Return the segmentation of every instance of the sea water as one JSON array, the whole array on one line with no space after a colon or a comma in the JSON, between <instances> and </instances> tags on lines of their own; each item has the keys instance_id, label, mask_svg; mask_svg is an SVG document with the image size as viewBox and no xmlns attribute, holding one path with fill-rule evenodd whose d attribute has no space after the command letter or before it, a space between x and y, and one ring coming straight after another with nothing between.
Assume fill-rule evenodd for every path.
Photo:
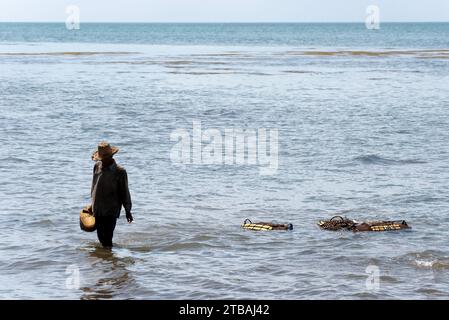
<instances>
[{"instance_id":1,"label":"sea water","mask_svg":"<svg viewBox=\"0 0 449 320\"><path fill-rule=\"evenodd\" d=\"M217 298L314 299L344 299L449 298L449 264L449 147L449 23L382 24L380 30L368 30L364 24L81 24L79 30L68 30L64 24L0 23L0 298L51 299L184 299ZM117 224L112 252L101 248L94 234L79 230L79 211L89 202L93 163L89 158L101 139L121 148L115 159L127 169L136 222L128 226L123 213ZM224 135L226 129L278 131L277 170L264 176L256 163L178 163L170 156L176 143L171 138L173 132L185 131L193 137L195 123ZM412 226L412 231L376 233L327 232L319 229L316 222L337 215L359 220L404 219ZM255 232L241 229L244 219L271 221L294 224L293 231Z\"/></svg>"}]
</instances>

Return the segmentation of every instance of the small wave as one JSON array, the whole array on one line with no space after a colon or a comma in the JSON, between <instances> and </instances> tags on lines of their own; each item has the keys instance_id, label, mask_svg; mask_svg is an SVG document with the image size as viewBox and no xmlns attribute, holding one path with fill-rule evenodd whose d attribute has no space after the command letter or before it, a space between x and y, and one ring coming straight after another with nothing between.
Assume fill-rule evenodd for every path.
<instances>
[{"instance_id":1,"label":"small wave","mask_svg":"<svg viewBox=\"0 0 449 320\"><path fill-rule=\"evenodd\" d=\"M173 74L177 74L194 75L217 75L228 74L232 74L232 72L185 72L175 71L171 71L167 73Z\"/></svg>"},{"instance_id":2,"label":"small wave","mask_svg":"<svg viewBox=\"0 0 449 320\"><path fill-rule=\"evenodd\" d=\"M235 74L248 75L267 76L272 74L270 74L259 72L246 72L230 71L226 71L222 70L224 71L172 71L166 72L171 74L190 75L237 75Z\"/></svg>"},{"instance_id":3,"label":"small wave","mask_svg":"<svg viewBox=\"0 0 449 320\"><path fill-rule=\"evenodd\" d=\"M179 243L175 243L162 247L160 247L159 250L164 251L175 251L192 250L208 248L215 248L215 246L208 244L200 242L177 242ZM157 249L157 246L154 247Z\"/></svg>"},{"instance_id":4,"label":"small wave","mask_svg":"<svg viewBox=\"0 0 449 320\"><path fill-rule=\"evenodd\" d=\"M449 59L449 55L430 55L428 56L418 56L419 59Z\"/></svg>"},{"instance_id":5,"label":"small wave","mask_svg":"<svg viewBox=\"0 0 449 320\"><path fill-rule=\"evenodd\" d=\"M174 60L172 61L166 61L165 64L170 65L189 65L193 63L194 63L194 61L184 60Z\"/></svg>"},{"instance_id":6,"label":"small wave","mask_svg":"<svg viewBox=\"0 0 449 320\"><path fill-rule=\"evenodd\" d=\"M426 259L415 259L414 261L415 265L419 268L436 269L449 269L449 258L445 257L446 258Z\"/></svg>"},{"instance_id":7,"label":"small wave","mask_svg":"<svg viewBox=\"0 0 449 320\"><path fill-rule=\"evenodd\" d=\"M436 289L430 288L421 288L414 291L420 294L423 294L433 296L438 296L445 297L447 296L447 292L444 292Z\"/></svg>"},{"instance_id":8,"label":"small wave","mask_svg":"<svg viewBox=\"0 0 449 320\"><path fill-rule=\"evenodd\" d=\"M210 206L206 206L196 205L198 206L194 206L194 210L212 211L216 211L225 210L222 208L214 207Z\"/></svg>"},{"instance_id":9,"label":"small wave","mask_svg":"<svg viewBox=\"0 0 449 320\"><path fill-rule=\"evenodd\" d=\"M211 53L197 54L193 54L190 56L205 57L249 57L253 56L247 53L233 52L224 52L222 53Z\"/></svg>"},{"instance_id":10,"label":"small wave","mask_svg":"<svg viewBox=\"0 0 449 320\"><path fill-rule=\"evenodd\" d=\"M11 157L8 157L0 159L0 162L17 163L30 163L30 161L21 158L15 157L9 156Z\"/></svg>"},{"instance_id":11,"label":"small wave","mask_svg":"<svg viewBox=\"0 0 449 320\"><path fill-rule=\"evenodd\" d=\"M291 55L316 56L351 56L374 57L379 57L402 56L413 56L421 58L434 58L449 57L449 50L443 49L431 49L427 50L400 50L378 51L354 50L325 51L288 51L284 54Z\"/></svg>"},{"instance_id":12,"label":"small wave","mask_svg":"<svg viewBox=\"0 0 449 320\"><path fill-rule=\"evenodd\" d=\"M381 275L380 277L380 281L386 283L399 283L401 282L400 279L396 278L392 276L386 275Z\"/></svg>"},{"instance_id":13,"label":"small wave","mask_svg":"<svg viewBox=\"0 0 449 320\"><path fill-rule=\"evenodd\" d=\"M85 63L91 65L106 64L121 64L140 65L155 65L162 64L162 62L153 60L145 60L133 61L129 60L131 61L108 61L94 62L90 61Z\"/></svg>"},{"instance_id":14,"label":"small wave","mask_svg":"<svg viewBox=\"0 0 449 320\"><path fill-rule=\"evenodd\" d=\"M420 269L445 270L449 269L449 257L445 256L443 252L430 250L425 251L421 252L407 253L404 257L409 263Z\"/></svg>"},{"instance_id":15,"label":"small wave","mask_svg":"<svg viewBox=\"0 0 449 320\"><path fill-rule=\"evenodd\" d=\"M432 268L432 266L438 261L434 260L429 261L427 260L416 260L414 261L416 265L416 266L426 268Z\"/></svg>"},{"instance_id":16,"label":"small wave","mask_svg":"<svg viewBox=\"0 0 449 320\"><path fill-rule=\"evenodd\" d=\"M56 226L55 222L50 219L39 219L41 220L36 220L28 222L25 224L29 227L35 227L33 226L40 227L47 227L45 228Z\"/></svg>"},{"instance_id":17,"label":"small wave","mask_svg":"<svg viewBox=\"0 0 449 320\"><path fill-rule=\"evenodd\" d=\"M219 61L218 61L198 60L165 60L167 61L162 61L160 62L166 65L194 65L192 64L199 65L227 65L230 63Z\"/></svg>"},{"instance_id":18,"label":"small wave","mask_svg":"<svg viewBox=\"0 0 449 320\"><path fill-rule=\"evenodd\" d=\"M16 52L4 53L0 53L0 55L13 56L81 56L102 55L119 55L136 54L139 52L119 52L121 51L114 52L110 52L104 51L106 52L34 52L36 53L28 52Z\"/></svg>"},{"instance_id":19,"label":"small wave","mask_svg":"<svg viewBox=\"0 0 449 320\"><path fill-rule=\"evenodd\" d=\"M246 73L244 72L240 72L240 74L252 75L265 76L269 76L274 74L272 74L261 72L250 72Z\"/></svg>"},{"instance_id":20,"label":"small wave","mask_svg":"<svg viewBox=\"0 0 449 320\"><path fill-rule=\"evenodd\" d=\"M205 61L203 62L197 62L200 63L210 65L227 65L230 63L219 61Z\"/></svg>"},{"instance_id":21,"label":"small wave","mask_svg":"<svg viewBox=\"0 0 449 320\"><path fill-rule=\"evenodd\" d=\"M298 70L285 70L282 72L286 73L301 74L319 74L319 72L312 71Z\"/></svg>"},{"instance_id":22,"label":"small wave","mask_svg":"<svg viewBox=\"0 0 449 320\"><path fill-rule=\"evenodd\" d=\"M363 156L359 156L354 158L353 161L358 162L364 164L385 165L396 165L415 164L420 164L427 163L424 161L413 159L398 160L390 159L378 156L379 155L365 155Z\"/></svg>"}]
</instances>

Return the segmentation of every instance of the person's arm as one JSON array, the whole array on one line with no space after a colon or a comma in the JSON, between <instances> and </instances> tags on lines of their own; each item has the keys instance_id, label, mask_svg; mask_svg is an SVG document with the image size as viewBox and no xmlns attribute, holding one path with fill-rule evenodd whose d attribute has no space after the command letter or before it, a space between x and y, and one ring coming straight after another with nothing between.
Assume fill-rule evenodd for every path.
<instances>
[{"instance_id":1,"label":"person's arm","mask_svg":"<svg viewBox=\"0 0 449 320\"><path fill-rule=\"evenodd\" d=\"M128 222L132 222L133 218L131 213L132 205L131 196L129 190L128 183L128 179L126 170L123 170L122 174L120 190L121 194L121 201L126 213L126 217L128 221Z\"/></svg>"},{"instance_id":2,"label":"person's arm","mask_svg":"<svg viewBox=\"0 0 449 320\"><path fill-rule=\"evenodd\" d=\"M93 192L95 181L95 175L97 167L97 163L96 162L93 168L92 180L91 189L91 197Z\"/></svg>"},{"instance_id":3,"label":"person's arm","mask_svg":"<svg viewBox=\"0 0 449 320\"><path fill-rule=\"evenodd\" d=\"M94 164L92 175L91 193L91 204L87 206L87 210L90 212L93 212L93 208L94 194L93 194L96 181L96 177L95 176L97 169L98 165L98 162Z\"/></svg>"}]
</instances>

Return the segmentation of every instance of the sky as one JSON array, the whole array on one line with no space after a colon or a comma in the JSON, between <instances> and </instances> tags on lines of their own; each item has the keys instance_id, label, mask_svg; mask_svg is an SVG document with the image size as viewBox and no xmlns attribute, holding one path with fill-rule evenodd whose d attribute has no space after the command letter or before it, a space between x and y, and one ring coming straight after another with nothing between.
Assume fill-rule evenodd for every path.
<instances>
[{"instance_id":1,"label":"sky","mask_svg":"<svg viewBox=\"0 0 449 320\"><path fill-rule=\"evenodd\" d=\"M70 5L76 5L80 10L80 22L364 22L367 16L366 9L368 5L377 5L380 10L380 22L387 22L415 21L419 22L430 21L449 21L449 0L112 0L0 0L0 21L25 22L64 22L67 18L66 8Z\"/></svg>"}]
</instances>

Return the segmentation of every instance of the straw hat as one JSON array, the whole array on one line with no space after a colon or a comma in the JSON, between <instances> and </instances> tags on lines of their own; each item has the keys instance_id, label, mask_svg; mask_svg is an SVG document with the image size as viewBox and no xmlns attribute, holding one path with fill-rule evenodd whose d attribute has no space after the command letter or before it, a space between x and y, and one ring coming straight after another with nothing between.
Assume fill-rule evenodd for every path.
<instances>
[{"instance_id":1,"label":"straw hat","mask_svg":"<svg viewBox=\"0 0 449 320\"><path fill-rule=\"evenodd\" d=\"M119 148L112 146L107 142L103 141L98 144L98 149L92 153L92 160L96 161L100 161L104 158L111 157L119 151Z\"/></svg>"}]
</instances>

